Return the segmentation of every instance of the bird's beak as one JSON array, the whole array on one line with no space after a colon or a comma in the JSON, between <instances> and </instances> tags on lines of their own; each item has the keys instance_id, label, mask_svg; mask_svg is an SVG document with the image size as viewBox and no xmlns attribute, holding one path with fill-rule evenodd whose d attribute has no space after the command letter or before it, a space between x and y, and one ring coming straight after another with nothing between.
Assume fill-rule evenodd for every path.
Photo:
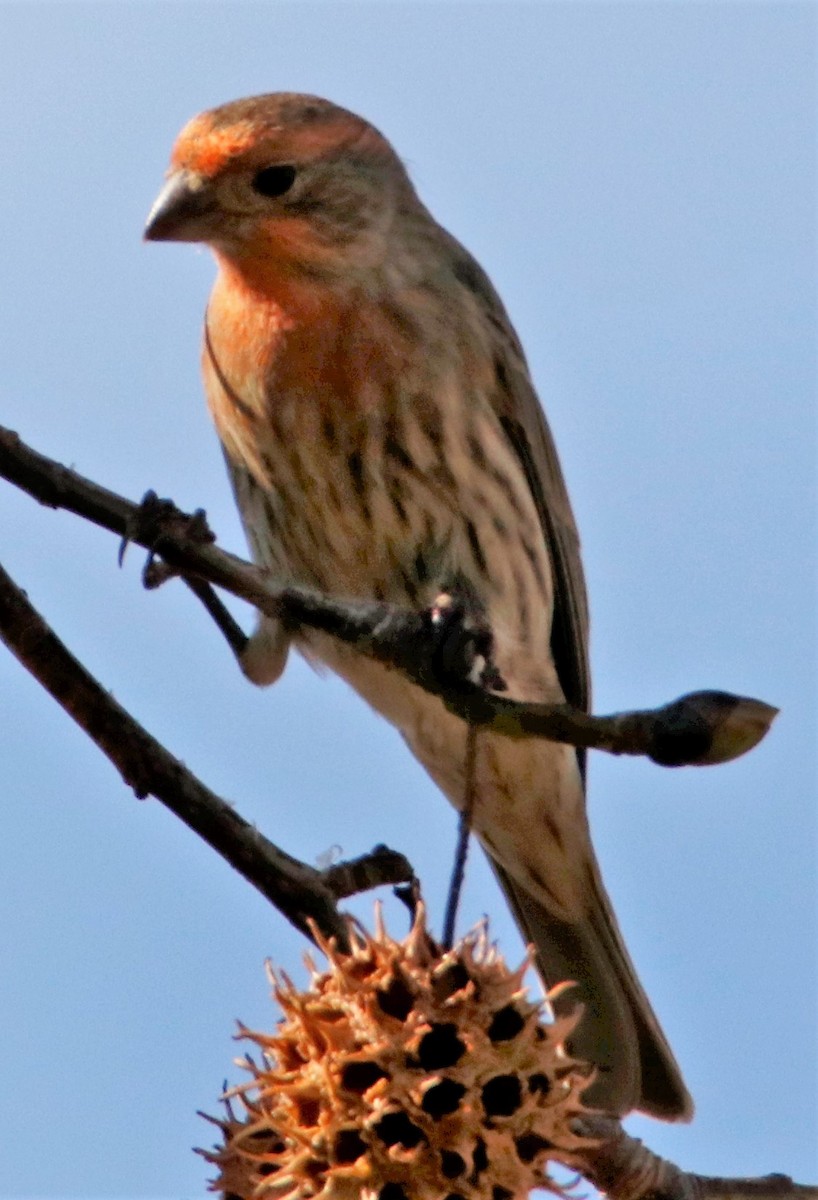
<instances>
[{"instance_id":1,"label":"bird's beak","mask_svg":"<svg viewBox=\"0 0 818 1200\"><path fill-rule=\"evenodd\" d=\"M207 217L215 211L215 203L207 181L191 171L179 170L169 176L149 213L144 232L145 241L196 241L205 240L207 231Z\"/></svg>"}]
</instances>

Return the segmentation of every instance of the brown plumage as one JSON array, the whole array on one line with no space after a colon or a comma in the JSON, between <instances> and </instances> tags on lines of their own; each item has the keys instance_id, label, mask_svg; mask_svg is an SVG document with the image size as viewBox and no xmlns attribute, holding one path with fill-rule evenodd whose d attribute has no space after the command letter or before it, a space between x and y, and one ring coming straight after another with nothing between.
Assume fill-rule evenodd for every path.
<instances>
[{"instance_id":1,"label":"brown plumage","mask_svg":"<svg viewBox=\"0 0 818 1200\"><path fill-rule=\"evenodd\" d=\"M297 581L337 594L427 607L442 590L464 592L483 610L495 635L497 664L515 698L588 704L587 609L577 533L554 446L509 318L483 270L424 208L391 145L367 121L316 97L282 94L239 101L194 118L176 141L169 178L148 220L148 238L205 242L214 250L219 270L205 320L203 363L205 387L253 554L283 582ZM621 1114L636 1108L669 1119L688 1118L693 1109L675 1061L636 977L599 876L586 821L582 757L569 747L541 741L518 742L485 733L478 737L476 827L547 984L574 979L588 1010L574 1040L574 1051L599 1065L595 1102ZM401 731L413 751L455 806L464 798L465 728L434 698L322 636L310 635L298 648L334 669ZM282 628L264 618L246 651L242 667L256 683L272 683L284 668L290 641Z\"/></svg>"}]
</instances>

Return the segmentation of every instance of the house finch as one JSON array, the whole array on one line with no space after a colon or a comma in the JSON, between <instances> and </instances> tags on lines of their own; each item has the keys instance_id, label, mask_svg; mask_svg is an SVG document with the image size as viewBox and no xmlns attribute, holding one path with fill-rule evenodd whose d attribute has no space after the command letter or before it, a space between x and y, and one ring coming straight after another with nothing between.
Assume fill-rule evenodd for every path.
<instances>
[{"instance_id":1,"label":"house finch","mask_svg":"<svg viewBox=\"0 0 818 1200\"><path fill-rule=\"evenodd\" d=\"M495 636L495 662L515 699L589 705L586 599L575 524L551 436L533 388L521 346L494 288L478 263L428 214L390 143L366 121L324 100L296 94L272 94L231 103L193 118L176 141L167 181L148 219L146 238L207 243L219 268L205 318L203 364L205 388L253 555L278 579L339 595L427 608L442 591L464 596L486 618ZM475 826L547 983L575 980L587 1009L572 1048L600 1069L592 1099L618 1115L636 1108L666 1119L690 1117L693 1108L676 1063L632 967L601 880L585 815L583 756L567 745L482 733L477 744ZM396 728L450 801L463 805L467 728L435 698L326 635L303 634L298 648L337 672ZM264 616L243 654L243 671L257 684L271 684L284 670L291 635Z\"/></svg>"}]
</instances>

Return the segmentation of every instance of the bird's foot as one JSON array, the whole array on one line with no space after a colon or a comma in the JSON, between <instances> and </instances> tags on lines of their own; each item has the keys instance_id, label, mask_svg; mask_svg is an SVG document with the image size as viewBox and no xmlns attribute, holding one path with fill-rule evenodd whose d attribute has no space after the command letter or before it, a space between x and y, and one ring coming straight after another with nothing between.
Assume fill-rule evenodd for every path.
<instances>
[{"instance_id":1,"label":"bird's foot","mask_svg":"<svg viewBox=\"0 0 818 1200\"><path fill-rule=\"evenodd\" d=\"M427 611L434 641L432 656L433 666L442 678L460 682L467 681L492 691L505 691L507 686L493 660L493 634L482 612L463 596L442 592Z\"/></svg>"},{"instance_id":2,"label":"bird's foot","mask_svg":"<svg viewBox=\"0 0 818 1200\"><path fill-rule=\"evenodd\" d=\"M159 498L153 490L149 490L143 497L134 516L130 519L119 547L118 560L121 567L128 545L132 542L137 542L148 549L148 554L142 573L143 586L153 590L179 574L178 570L159 557L163 535L170 533L177 537L181 536L202 545L215 542L215 536L208 526L205 509L197 509L192 514L184 513L171 500Z\"/></svg>"}]
</instances>

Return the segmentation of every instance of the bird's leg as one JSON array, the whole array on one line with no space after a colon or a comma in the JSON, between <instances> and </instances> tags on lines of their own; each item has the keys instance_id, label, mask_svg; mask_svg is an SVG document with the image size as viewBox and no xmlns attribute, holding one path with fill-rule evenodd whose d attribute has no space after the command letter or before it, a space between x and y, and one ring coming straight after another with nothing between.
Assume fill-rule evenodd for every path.
<instances>
[{"instance_id":1,"label":"bird's leg","mask_svg":"<svg viewBox=\"0 0 818 1200\"><path fill-rule=\"evenodd\" d=\"M267 686L276 682L283 672L286 664L291 642L291 634L279 620L259 613L255 630L239 649L233 648L239 665L246 678L258 686Z\"/></svg>"}]
</instances>

